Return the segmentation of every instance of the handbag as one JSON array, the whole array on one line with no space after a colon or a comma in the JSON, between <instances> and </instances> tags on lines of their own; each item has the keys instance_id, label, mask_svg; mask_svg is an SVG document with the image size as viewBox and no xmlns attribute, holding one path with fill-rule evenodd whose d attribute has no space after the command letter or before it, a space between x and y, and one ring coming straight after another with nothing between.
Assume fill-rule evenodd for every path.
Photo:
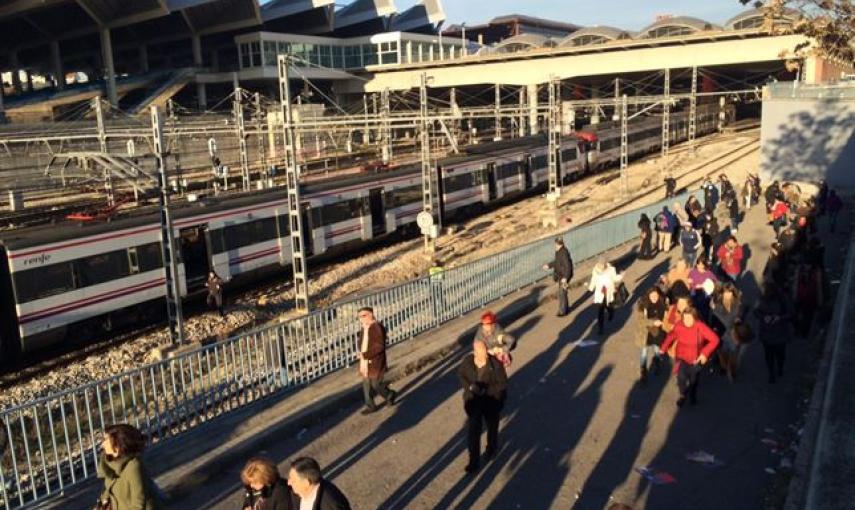
<instances>
[{"instance_id":1,"label":"handbag","mask_svg":"<svg viewBox=\"0 0 855 510\"><path fill-rule=\"evenodd\" d=\"M736 341L741 344L745 344L749 343L753 340L755 336L753 331L749 325L745 321L741 321L733 325L733 336Z\"/></svg>"},{"instance_id":2,"label":"handbag","mask_svg":"<svg viewBox=\"0 0 855 510\"><path fill-rule=\"evenodd\" d=\"M616 290L614 299L615 305L619 307L624 306L629 300L630 294L625 284L622 281L618 286Z\"/></svg>"},{"instance_id":3,"label":"handbag","mask_svg":"<svg viewBox=\"0 0 855 510\"><path fill-rule=\"evenodd\" d=\"M93 510L112 510L112 506L110 501L109 500L105 501L100 500L100 499L101 498L97 499L95 504Z\"/></svg>"}]
</instances>

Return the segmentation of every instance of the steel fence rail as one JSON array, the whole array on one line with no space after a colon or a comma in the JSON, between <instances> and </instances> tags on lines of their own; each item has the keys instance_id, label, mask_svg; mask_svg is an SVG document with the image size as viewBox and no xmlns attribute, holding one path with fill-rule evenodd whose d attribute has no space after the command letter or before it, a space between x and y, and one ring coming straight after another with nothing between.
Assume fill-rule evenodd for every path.
<instances>
[{"instance_id":1,"label":"steel fence rail","mask_svg":"<svg viewBox=\"0 0 855 510\"><path fill-rule=\"evenodd\" d=\"M11 510L30 506L94 476L99 452L99 439L106 425L123 422L135 425L147 435L155 448L165 439L178 436L207 421L266 397L312 383L315 379L355 363L360 329L355 313L362 306L372 306L389 331L389 344L398 344L549 276L541 267L554 257L553 238L545 238L444 271L441 279L420 278L336 304L303 317L268 326L152 364L68 390L52 394L0 412L0 509ZM637 237L640 212L652 216L674 200L685 201L684 195L575 228L561 234L577 263L592 258Z\"/></svg>"}]
</instances>

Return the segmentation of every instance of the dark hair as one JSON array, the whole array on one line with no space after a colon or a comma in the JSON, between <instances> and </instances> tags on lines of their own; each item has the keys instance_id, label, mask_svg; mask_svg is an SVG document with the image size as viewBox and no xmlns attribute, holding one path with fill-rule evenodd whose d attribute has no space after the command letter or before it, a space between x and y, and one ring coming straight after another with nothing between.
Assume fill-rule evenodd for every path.
<instances>
[{"instance_id":1,"label":"dark hair","mask_svg":"<svg viewBox=\"0 0 855 510\"><path fill-rule=\"evenodd\" d=\"M637 303L637 307L639 311L643 311L650 302L649 297L650 294L655 293L659 296L660 300L664 300L665 296L661 289L654 285L648 289L646 293L638 299Z\"/></svg>"},{"instance_id":2,"label":"dark hair","mask_svg":"<svg viewBox=\"0 0 855 510\"><path fill-rule=\"evenodd\" d=\"M374 311L372 307L368 306L365 306L361 308L356 312L359 313L364 312L368 312L372 314L373 316L374 312Z\"/></svg>"},{"instance_id":3,"label":"dark hair","mask_svg":"<svg viewBox=\"0 0 855 510\"><path fill-rule=\"evenodd\" d=\"M558 237L559 238L555 238L555 244L559 245L560 246L564 246L564 242L562 238Z\"/></svg>"},{"instance_id":4,"label":"dark hair","mask_svg":"<svg viewBox=\"0 0 855 510\"><path fill-rule=\"evenodd\" d=\"M320 466L315 459L308 457L300 457L291 462L291 468L302 478L314 485L320 483L321 479L322 479Z\"/></svg>"},{"instance_id":5,"label":"dark hair","mask_svg":"<svg viewBox=\"0 0 855 510\"><path fill-rule=\"evenodd\" d=\"M105 428L104 435L109 438L114 448L118 450L120 456L127 457L133 457L139 455L143 450L145 446L146 440L145 436L136 428L128 424L115 424Z\"/></svg>"},{"instance_id":6,"label":"dark hair","mask_svg":"<svg viewBox=\"0 0 855 510\"><path fill-rule=\"evenodd\" d=\"M697 310L694 306L690 304L686 307L682 313L682 316L689 315L691 315L696 321L699 320L699 314Z\"/></svg>"}]
</instances>

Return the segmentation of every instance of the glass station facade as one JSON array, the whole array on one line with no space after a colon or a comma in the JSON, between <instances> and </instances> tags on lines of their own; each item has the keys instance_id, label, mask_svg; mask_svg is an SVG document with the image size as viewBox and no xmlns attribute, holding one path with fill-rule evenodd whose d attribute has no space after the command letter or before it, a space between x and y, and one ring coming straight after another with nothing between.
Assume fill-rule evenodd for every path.
<instances>
[{"instance_id":1,"label":"glass station facade","mask_svg":"<svg viewBox=\"0 0 855 510\"><path fill-rule=\"evenodd\" d=\"M317 37L269 32L258 32L239 36L235 39L238 46L240 69L246 69L276 65L278 54L290 54L296 57L295 66L312 66L332 69L349 70L362 69L373 66L388 66L402 64L455 59L465 55L461 40L443 40L439 37L400 32L383 33L365 37L345 38ZM467 53L474 54L477 49L469 42Z\"/></svg>"}]
</instances>

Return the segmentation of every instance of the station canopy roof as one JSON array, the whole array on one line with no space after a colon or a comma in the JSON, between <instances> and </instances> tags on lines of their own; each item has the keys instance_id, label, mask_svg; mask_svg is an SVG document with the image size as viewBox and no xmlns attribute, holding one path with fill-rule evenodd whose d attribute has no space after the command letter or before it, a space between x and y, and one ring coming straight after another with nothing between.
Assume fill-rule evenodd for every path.
<instances>
[{"instance_id":1,"label":"station canopy roof","mask_svg":"<svg viewBox=\"0 0 855 510\"><path fill-rule=\"evenodd\" d=\"M411 8L399 14L393 0L353 0L342 7L333 0L0 0L0 69L35 66L29 59L43 58L44 51L40 49L38 55L30 56L34 48L44 48L55 42L59 44L64 58L71 52L89 50L98 43L98 33L109 28L114 48L171 42L189 38L193 36L233 35L255 29L323 35L347 31L352 35L368 35L395 26L399 29L434 34L446 17L440 0L423 0ZM16 54L19 61L14 63L11 54Z\"/></svg>"}]
</instances>

